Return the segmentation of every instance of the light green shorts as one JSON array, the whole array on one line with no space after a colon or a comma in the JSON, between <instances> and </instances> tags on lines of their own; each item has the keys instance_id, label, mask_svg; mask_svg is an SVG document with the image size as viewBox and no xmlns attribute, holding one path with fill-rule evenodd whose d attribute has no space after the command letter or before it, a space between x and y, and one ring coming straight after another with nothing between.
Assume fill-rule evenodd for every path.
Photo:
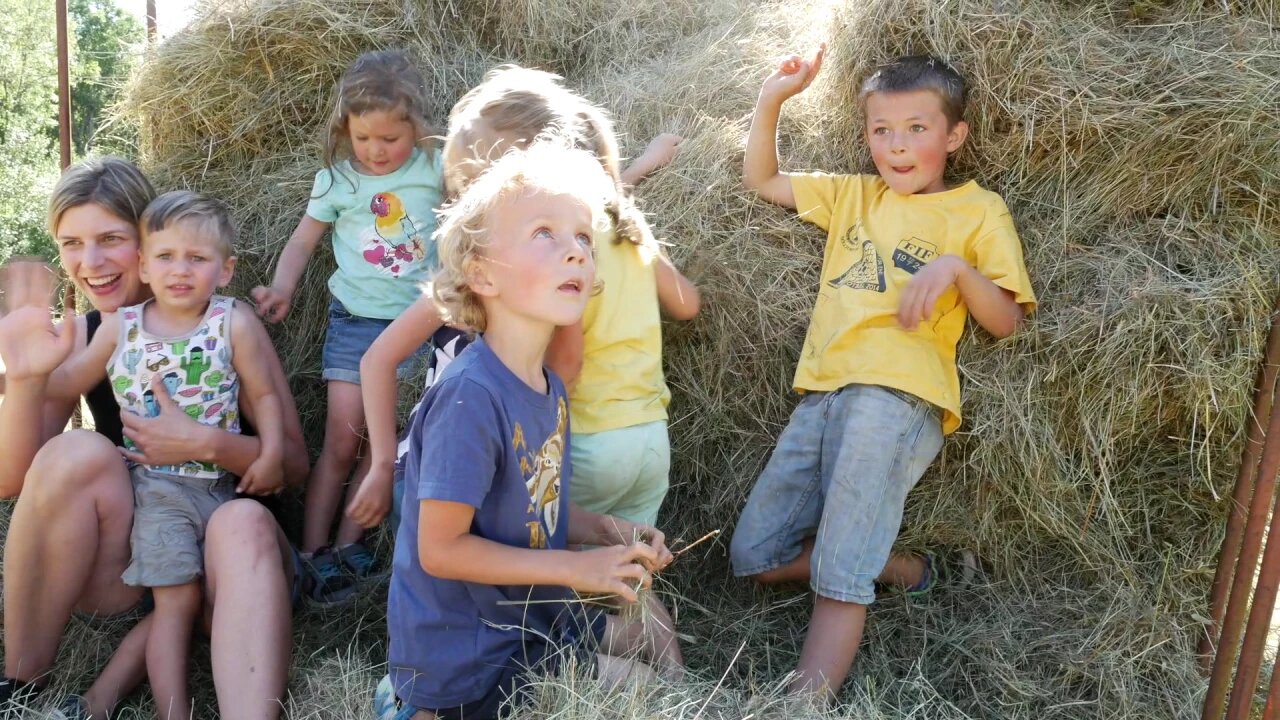
<instances>
[{"instance_id":1,"label":"light green shorts","mask_svg":"<svg viewBox=\"0 0 1280 720\"><path fill-rule=\"evenodd\" d=\"M614 515L636 522L654 525L669 485L670 447L666 420L596 433L573 433L571 442L572 482L570 499L578 505L593 512Z\"/></svg>"}]
</instances>

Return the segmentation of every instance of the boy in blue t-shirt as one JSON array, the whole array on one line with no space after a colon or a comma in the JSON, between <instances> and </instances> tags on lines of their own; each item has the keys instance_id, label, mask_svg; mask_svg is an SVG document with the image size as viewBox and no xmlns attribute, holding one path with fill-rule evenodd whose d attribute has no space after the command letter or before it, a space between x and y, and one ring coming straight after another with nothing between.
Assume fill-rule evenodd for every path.
<instances>
[{"instance_id":1,"label":"boy in blue t-shirt","mask_svg":"<svg viewBox=\"0 0 1280 720\"><path fill-rule=\"evenodd\" d=\"M431 291L449 321L483 333L444 372L428 392L410 428L405 488L389 597L390 677L380 685L375 701L378 718L495 718L503 702L520 698L536 670L555 672L570 657L593 665L601 681L609 685L652 678L653 670L632 658L637 651L660 669L679 672L683 662L670 623L630 623L578 600L575 590L636 603L638 590L672 559L661 532L650 526L588 512L570 503L569 417L564 384L542 364L554 330L580 319L595 282L591 243L593 222L616 191L596 160L587 153L541 142L526 152L507 154L443 213L437 237L442 266ZM570 544L604 546L579 552L567 550ZM666 616L650 597L650 608Z\"/></svg>"}]
</instances>

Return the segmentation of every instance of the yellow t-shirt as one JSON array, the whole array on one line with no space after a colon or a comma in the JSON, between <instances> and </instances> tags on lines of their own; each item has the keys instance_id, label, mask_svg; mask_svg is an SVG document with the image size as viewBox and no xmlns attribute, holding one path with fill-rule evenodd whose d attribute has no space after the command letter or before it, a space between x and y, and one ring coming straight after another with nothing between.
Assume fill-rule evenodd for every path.
<instances>
[{"instance_id":1,"label":"yellow t-shirt","mask_svg":"<svg viewBox=\"0 0 1280 720\"><path fill-rule=\"evenodd\" d=\"M930 319L909 332L901 328L896 317L901 292L916 271L935 258L947 254L958 255L1001 288L1010 291L1028 314L1034 310L1035 302L1018 237L1007 208L1001 198L972 181L944 192L905 196L894 193L878 175L793 174L791 182L799 217L828 231L818 295L793 383L797 391L832 391L850 384L880 385L910 393L944 409L943 432L949 434L960 425L960 395L955 351L969 313L954 285L939 298Z\"/></svg>"},{"instance_id":2,"label":"yellow t-shirt","mask_svg":"<svg viewBox=\"0 0 1280 720\"><path fill-rule=\"evenodd\" d=\"M595 433L666 419L670 393L664 379L661 359L662 345L660 317L656 281L657 250L640 247L626 240L617 243L612 230L596 231L594 238L597 280L603 282L602 290L591 297L583 317L584 346L582 370L569 400L572 428L574 433Z\"/></svg>"}]
</instances>

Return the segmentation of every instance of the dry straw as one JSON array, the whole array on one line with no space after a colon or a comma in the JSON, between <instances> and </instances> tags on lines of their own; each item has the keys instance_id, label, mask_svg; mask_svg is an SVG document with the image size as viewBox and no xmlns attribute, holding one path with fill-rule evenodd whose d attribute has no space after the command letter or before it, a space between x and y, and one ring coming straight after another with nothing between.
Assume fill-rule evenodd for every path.
<instances>
[{"instance_id":1,"label":"dry straw","mask_svg":"<svg viewBox=\"0 0 1280 720\"><path fill-rule=\"evenodd\" d=\"M955 178L974 178L1005 197L1020 229L1041 309L1018 336L999 343L976 331L959 348L966 423L908 501L903 546L978 553L989 571L972 585L953 583L918 601L891 594L871 611L868 637L836 718L1070 718L1195 717L1203 687L1192 658L1269 307L1280 289L1280 65L1279 10L1273 1L1112 0L1106 4L1020 0L854 0L833 6L818 3L556 0L259 0L207 6L194 26L155 49L131 85L121 119L141 126L141 159L160 187L193 186L228 200L242 229L239 291L264 280L302 210L318 158L317 139L336 78L357 52L376 47L409 47L428 78L434 123L441 124L452 102L496 62L513 60L548 67L612 111L632 153L653 133L670 129L689 138L677 162L642 185L639 200L676 259L704 290L704 314L691 325L667 328L666 364L672 388L673 489L662 517L670 538L689 543L715 527L729 530L795 400L788 388L815 293L821 234L740 189L741 150L756 90L780 52L832 45L824 76L784 110L780 145L786 169L865 170L856 83L874 63L900 53L935 52L970 78L971 141L954 162ZM778 690L795 661L811 601L797 589L761 592L728 577L724 536L683 556L657 587L676 608L694 677L607 698L575 674L535 688L534 714L541 717L793 717L816 713L785 701ZM385 648L378 592L347 614L299 616L292 717L345 718L366 708ZM331 259L313 260L292 317L276 335L315 446L322 435L318 363ZM81 633L69 645L66 684L82 687L101 655ZM202 706L213 704L208 682L197 682Z\"/></svg>"}]
</instances>

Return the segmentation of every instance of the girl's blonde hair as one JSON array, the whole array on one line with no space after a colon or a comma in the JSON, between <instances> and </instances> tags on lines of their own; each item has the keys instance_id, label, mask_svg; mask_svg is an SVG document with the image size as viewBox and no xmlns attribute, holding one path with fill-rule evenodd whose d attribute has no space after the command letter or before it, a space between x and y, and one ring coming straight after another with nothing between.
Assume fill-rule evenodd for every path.
<instances>
[{"instance_id":1,"label":"girl's blonde hair","mask_svg":"<svg viewBox=\"0 0 1280 720\"><path fill-rule=\"evenodd\" d=\"M410 122L414 129L416 144L428 153L433 150L433 131L426 121L427 97L424 78L408 54L400 50L382 50L363 53L349 66L339 82L335 102L326 127L323 143L322 159L324 167L341 174L337 167L338 161L352 157L353 151L350 140L348 116L377 111L400 113L400 119ZM355 180L347 178L354 188Z\"/></svg>"},{"instance_id":2,"label":"girl's blonde hair","mask_svg":"<svg viewBox=\"0 0 1280 720\"><path fill-rule=\"evenodd\" d=\"M490 229L494 215L502 211L505 201L521 192L536 191L576 198L591 208L593 220L600 215L616 193L616 185L601 168L598 158L591 153L576 147L571 139L554 135L542 135L526 149L507 152L465 189L459 197L440 210L437 230L434 236L441 265L430 286L431 295L447 323L483 332L487 325L487 317L479 296L471 288L470 281L478 263L483 262L485 249L491 244Z\"/></svg>"},{"instance_id":3,"label":"girl's blonde hair","mask_svg":"<svg viewBox=\"0 0 1280 720\"><path fill-rule=\"evenodd\" d=\"M505 138L517 148L525 146L541 134L551 132L571 139L576 147L591 152L613 182L614 197L605 210L610 219L616 242L627 240L637 245L656 249L656 242L647 223L622 182L618 146L612 123L605 111L561 85L561 77L548 72L505 64L490 71L482 82L463 96L450 113L448 133L444 148L445 181L453 193L461 192L493 161L496 142Z\"/></svg>"},{"instance_id":4,"label":"girl's blonde hair","mask_svg":"<svg viewBox=\"0 0 1280 720\"><path fill-rule=\"evenodd\" d=\"M49 232L56 237L58 224L69 209L88 204L97 204L112 214L136 227L144 211L157 194L150 183L133 162L117 157L99 157L86 159L68 167L57 182L50 197L47 218Z\"/></svg>"}]
</instances>

